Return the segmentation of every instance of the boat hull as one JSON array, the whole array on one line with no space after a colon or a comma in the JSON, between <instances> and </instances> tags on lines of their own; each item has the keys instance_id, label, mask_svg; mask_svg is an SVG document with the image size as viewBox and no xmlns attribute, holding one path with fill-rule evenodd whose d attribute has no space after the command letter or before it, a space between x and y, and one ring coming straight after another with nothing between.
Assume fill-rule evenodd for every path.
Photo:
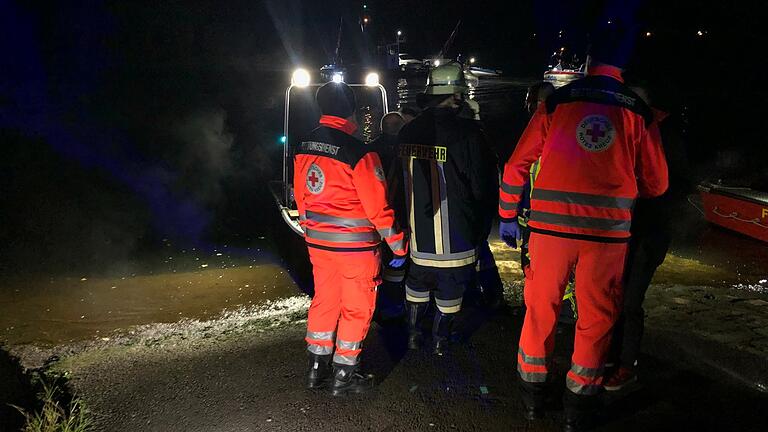
<instances>
[{"instance_id":1,"label":"boat hull","mask_svg":"<svg viewBox=\"0 0 768 432\"><path fill-rule=\"evenodd\" d=\"M768 243L768 193L761 192L745 188L728 188L702 184L699 188L703 202L705 217L709 222L754 238Z\"/></svg>"},{"instance_id":2,"label":"boat hull","mask_svg":"<svg viewBox=\"0 0 768 432\"><path fill-rule=\"evenodd\" d=\"M583 71L567 70L560 71L558 70L550 70L544 73L543 80L552 84L556 88L558 88L584 77L585 75Z\"/></svg>"}]
</instances>

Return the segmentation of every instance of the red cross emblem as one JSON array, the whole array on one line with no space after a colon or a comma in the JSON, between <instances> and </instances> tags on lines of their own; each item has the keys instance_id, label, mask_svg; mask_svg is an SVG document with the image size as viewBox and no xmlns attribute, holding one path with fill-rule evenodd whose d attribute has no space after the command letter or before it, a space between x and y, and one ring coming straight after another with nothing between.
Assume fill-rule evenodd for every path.
<instances>
[{"instance_id":1,"label":"red cross emblem","mask_svg":"<svg viewBox=\"0 0 768 432\"><path fill-rule=\"evenodd\" d=\"M324 188L325 182L324 174L321 168L317 165L313 163L310 166L307 172L306 179L306 185L308 190L313 194L318 194L322 192Z\"/></svg>"},{"instance_id":2,"label":"red cross emblem","mask_svg":"<svg viewBox=\"0 0 768 432\"><path fill-rule=\"evenodd\" d=\"M605 136L605 132L602 129L599 123L593 123L592 128L586 131L585 133L590 136L593 143L597 143L600 139L601 138Z\"/></svg>"},{"instance_id":3,"label":"red cross emblem","mask_svg":"<svg viewBox=\"0 0 768 432\"><path fill-rule=\"evenodd\" d=\"M311 172L308 177L308 181L310 182L312 187L315 187L317 182L319 182L319 178L317 177L315 172Z\"/></svg>"},{"instance_id":4,"label":"red cross emblem","mask_svg":"<svg viewBox=\"0 0 768 432\"><path fill-rule=\"evenodd\" d=\"M588 115L579 122L576 129L576 138L577 142L581 148L589 152L601 152L606 150L613 144L616 132L609 118L603 115Z\"/></svg>"}]
</instances>

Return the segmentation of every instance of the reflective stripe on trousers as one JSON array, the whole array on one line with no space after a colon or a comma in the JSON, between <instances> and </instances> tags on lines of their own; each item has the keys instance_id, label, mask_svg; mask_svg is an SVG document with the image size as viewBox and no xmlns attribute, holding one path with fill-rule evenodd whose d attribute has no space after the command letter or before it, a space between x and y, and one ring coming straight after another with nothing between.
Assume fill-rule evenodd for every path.
<instances>
[{"instance_id":1,"label":"reflective stripe on trousers","mask_svg":"<svg viewBox=\"0 0 768 432\"><path fill-rule=\"evenodd\" d=\"M456 313L460 311L462 302L462 298L460 297L456 299L442 299L436 298L435 300L437 307L440 312L448 314L451 313Z\"/></svg>"},{"instance_id":2,"label":"reflective stripe on trousers","mask_svg":"<svg viewBox=\"0 0 768 432\"><path fill-rule=\"evenodd\" d=\"M590 368L581 366L573 363L570 370L567 375L566 380L566 386L573 393L581 395L594 395L600 392L602 388L602 381L604 371L602 367L598 368Z\"/></svg>"},{"instance_id":3,"label":"reflective stripe on trousers","mask_svg":"<svg viewBox=\"0 0 768 432\"><path fill-rule=\"evenodd\" d=\"M546 382L547 376L547 361L546 357L527 356L521 348L518 349L518 356L517 369L521 379L524 381L531 383L542 383Z\"/></svg>"},{"instance_id":4,"label":"reflective stripe on trousers","mask_svg":"<svg viewBox=\"0 0 768 432\"><path fill-rule=\"evenodd\" d=\"M318 355L329 355L333 353L333 343L335 336L335 331L316 332L307 330L305 339L308 345L307 348L309 352Z\"/></svg>"},{"instance_id":5,"label":"reflective stripe on trousers","mask_svg":"<svg viewBox=\"0 0 768 432\"><path fill-rule=\"evenodd\" d=\"M429 302L430 298L430 291L418 291L413 289L406 285L405 290L406 288L406 300L411 302L418 303L424 303Z\"/></svg>"}]
</instances>

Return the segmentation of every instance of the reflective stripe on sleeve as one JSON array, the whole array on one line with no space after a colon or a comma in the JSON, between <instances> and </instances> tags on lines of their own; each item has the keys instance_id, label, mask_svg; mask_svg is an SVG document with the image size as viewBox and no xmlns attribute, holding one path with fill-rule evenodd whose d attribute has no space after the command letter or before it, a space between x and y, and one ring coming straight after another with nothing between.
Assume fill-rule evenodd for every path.
<instances>
[{"instance_id":1,"label":"reflective stripe on sleeve","mask_svg":"<svg viewBox=\"0 0 768 432\"><path fill-rule=\"evenodd\" d=\"M630 230L631 224L631 220L614 219L598 218L583 216L577 216L553 213L539 211L533 210L530 217L530 221L574 228L581 228L596 229L606 231L613 231L624 232Z\"/></svg>"},{"instance_id":2,"label":"reflective stripe on sleeve","mask_svg":"<svg viewBox=\"0 0 768 432\"><path fill-rule=\"evenodd\" d=\"M518 204L519 203L511 203L504 201L500 199L499 202L499 207L503 210L517 210Z\"/></svg>"},{"instance_id":3,"label":"reflective stripe on sleeve","mask_svg":"<svg viewBox=\"0 0 768 432\"><path fill-rule=\"evenodd\" d=\"M398 233L397 229L391 228L386 228L382 229L377 230L381 237L383 238L387 238L392 236Z\"/></svg>"},{"instance_id":4,"label":"reflective stripe on sleeve","mask_svg":"<svg viewBox=\"0 0 768 432\"><path fill-rule=\"evenodd\" d=\"M534 188L531 199L535 200L568 203L566 204L587 205L597 207L621 209L633 209L635 200L631 198L624 198L574 192L567 192Z\"/></svg>"},{"instance_id":5,"label":"reflective stripe on sleeve","mask_svg":"<svg viewBox=\"0 0 768 432\"><path fill-rule=\"evenodd\" d=\"M500 186L501 190L506 193L514 195L518 195L522 194L523 190L523 187L519 186L513 186L508 184L504 182L502 182Z\"/></svg>"},{"instance_id":6,"label":"reflective stripe on sleeve","mask_svg":"<svg viewBox=\"0 0 768 432\"><path fill-rule=\"evenodd\" d=\"M319 240L324 240L334 242L379 242L380 240L378 233L372 232L348 233L338 233L314 230L312 229L306 229L305 234L307 238Z\"/></svg>"},{"instance_id":7,"label":"reflective stripe on sleeve","mask_svg":"<svg viewBox=\"0 0 768 432\"><path fill-rule=\"evenodd\" d=\"M307 211L304 219L320 223L327 223L342 227L352 228L361 227L373 227L372 223L368 219L360 218L346 218L323 214L310 211Z\"/></svg>"},{"instance_id":8,"label":"reflective stripe on sleeve","mask_svg":"<svg viewBox=\"0 0 768 432\"><path fill-rule=\"evenodd\" d=\"M388 245L389 245L391 250L395 251L399 251L404 250L405 246L405 242L403 238L395 241L387 241Z\"/></svg>"}]
</instances>

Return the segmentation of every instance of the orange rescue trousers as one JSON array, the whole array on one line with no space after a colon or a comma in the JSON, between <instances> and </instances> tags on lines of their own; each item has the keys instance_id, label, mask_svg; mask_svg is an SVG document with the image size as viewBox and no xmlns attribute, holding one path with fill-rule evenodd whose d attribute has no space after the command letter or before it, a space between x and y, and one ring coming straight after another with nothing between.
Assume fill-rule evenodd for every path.
<instances>
[{"instance_id":1,"label":"orange rescue trousers","mask_svg":"<svg viewBox=\"0 0 768 432\"><path fill-rule=\"evenodd\" d=\"M306 339L310 353L321 355L329 355L336 351L332 362L342 365L357 365L362 346L362 342L367 334L376 303L376 288L380 283L379 275L381 258L379 250L351 252L328 251L310 247L309 254L312 265L315 285L315 295L309 308Z\"/></svg>"},{"instance_id":2,"label":"orange rescue trousers","mask_svg":"<svg viewBox=\"0 0 768 432\"><path fill-rule=\"evenodd\" d=\"M562 300L571 272L574 267L577 287L575 294L579 309L571 368L566 377L567 389L577 395L590 396L598 393L602 382L604 361L610 344L612 328L621 310L622 298L622 279L627 250L627 243L605 243L572 239L534 233L530 235L529 248L532 257L530 267L526 274L524 297L527 309L519 345L518 362L518 372L523 382L535 385L546 383L549 359L554 347L554 336Z\"/></svg>"}]
</instances>

